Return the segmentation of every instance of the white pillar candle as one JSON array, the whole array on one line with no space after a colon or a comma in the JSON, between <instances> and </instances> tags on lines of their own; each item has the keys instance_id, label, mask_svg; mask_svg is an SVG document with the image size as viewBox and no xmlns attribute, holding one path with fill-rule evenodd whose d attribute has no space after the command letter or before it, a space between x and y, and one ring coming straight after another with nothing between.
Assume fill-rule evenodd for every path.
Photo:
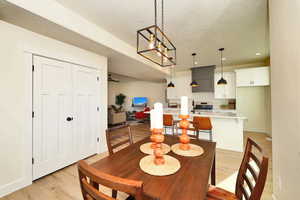
<instances>
[{"instance_id":1,"label":"white pillar candle","mask_svg":"<svg viewBox=\"0 0 300 200\"><path fill-rule=\"evenodd\" d=\"M156 103L154 104L155 114L155 119L154 128L161 129L163 128L163 107L162 103Z\"/></svg>"},{"instance_id":2,"label":"white pillar candle","mask_svg":"<svg viewBox=\"0 0 300 200\"><path fill-rule=\"evenodd\" d=\"M188 97L186 96L182 96L181 99L181 115L188 115Z\"/></svg>"},{"instance_id":3,"label":"white pillar candle","mask_svg":"<svg viewBox=\"0 0 300 200\"><path fill-rule=\"evenodd\" d=\"M150 112L150 130L152 130L155 126L155 111L153 108Z\"/></svg>"}]
</instances>

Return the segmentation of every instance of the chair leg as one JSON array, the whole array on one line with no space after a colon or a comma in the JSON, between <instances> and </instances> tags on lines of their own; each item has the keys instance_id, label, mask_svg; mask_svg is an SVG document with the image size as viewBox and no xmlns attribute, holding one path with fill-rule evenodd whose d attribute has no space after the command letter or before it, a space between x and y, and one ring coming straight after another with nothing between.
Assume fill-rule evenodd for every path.
<instances>
[{"instance_id":1,"label":"chair leg","mask_svg":"<svg viewBox=\"0 0 300 200\"><path fill-rule=\"evenodd\" d=\"M211 185L216 185L216 158L214 155L213 165L211 171Z\"/></svg>"},{"instance_id":2,"label":"chair leg","mask_svg":"<svg viewBox=\"0 0 300 200\"><path fill-rule=\"evenodd\" d=\"M172 125L171 129L172 127L172 134L174 137L174 125Z\"/></svg>"},{"instance_id":3,"label":"chair leg","mask_svg":"<svg viewBox=\"0 0 300 200\"><path fill-rule=\"evenodd\" d=\"M199 139L199 131L197 129L196 134L196 138Z\"/></svg>"},{"instance_id":4,"label":"chair leg","mask_svg":"<svg viewBox=\"0 0 300 200\"><path fill-rule=\"evenodd\" d=\"M117 190L112 190L112 198L117 198Z\"/></svg>"}]
</instances>

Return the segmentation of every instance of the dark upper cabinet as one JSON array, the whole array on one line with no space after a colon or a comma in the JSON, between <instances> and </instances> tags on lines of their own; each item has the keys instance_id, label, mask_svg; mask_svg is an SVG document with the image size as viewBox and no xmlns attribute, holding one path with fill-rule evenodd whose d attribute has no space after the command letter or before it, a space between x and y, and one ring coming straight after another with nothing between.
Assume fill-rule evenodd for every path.
<instances>
[{"instance_id":1,"label":"dark upper cabinet","mask_svg":"<svg viewBox=\"0 0 300 200\"><path fill-rule=\"evenodd\" d=\"M198 87L193 87L192 90L193 93L202 92L214 92L214 77L215 65L211 66L207 66L203 67L192 68L192 80L196 80L199 85Z\"/></svg>"}]
</instances>

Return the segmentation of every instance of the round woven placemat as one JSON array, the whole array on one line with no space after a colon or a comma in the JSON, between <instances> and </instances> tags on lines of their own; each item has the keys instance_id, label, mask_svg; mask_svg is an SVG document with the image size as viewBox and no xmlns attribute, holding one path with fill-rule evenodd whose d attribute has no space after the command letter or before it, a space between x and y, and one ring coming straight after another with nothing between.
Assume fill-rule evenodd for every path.
<instances>
[{"instance_id":1,"label":"round woven placemat","mask_svg":"<svg viewBox=\"0 0 300 200\"><path fill-rule=\"evenodd\" d=\"M192 144L188 144L190 145L190 149L188 150L181 150L180 147L180 143L179 143L172 145L172 147L171 148L174 153L178 155L189 157L194 157L202 155L204 152L203 148L200 146Z\"/></svg>"},{"instance_id":2,"label":"round woven placemat","mask_svg":"<svg viewBox=\"0 0 300 200\"><path fill-rule=\"evenodd\" d=\"M148 143L142 144L140 147L140 151L146 154L153 155L154 149L151 148L151 144L153 143L150 142ZM169 145L162 143L162 148L163 154L166 154L170 152L171 151L171 147Z\"/></svg>"},{"instance_id":3,"label":"round woven placemat","mask_svg":"<svg viewBox=\"0 0 300 200\"><path fill-rule=\"evenodd\" d=\"M141 159L139 164L142 171L143 171L148 174L156 176L165 176L173 174L177 172L180 168L180 162L175 158L168 155L164 155L165 163L166 164L160 165L155 165L154 162L154 156L152 155L148 155Z\"/></svg>"}]
</instances>

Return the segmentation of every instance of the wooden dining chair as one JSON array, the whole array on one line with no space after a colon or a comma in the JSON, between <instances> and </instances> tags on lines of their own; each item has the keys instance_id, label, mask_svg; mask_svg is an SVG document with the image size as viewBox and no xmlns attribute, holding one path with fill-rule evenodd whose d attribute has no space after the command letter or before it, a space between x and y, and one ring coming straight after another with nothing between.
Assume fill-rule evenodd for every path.
<instances>
[{"instance_id":1,"label":"wooden dining chair","mask_svg":"<svg viewBox=\"0 0 300 200\"><path fill-rule=\"evenodd\" d=\"M127 124L123 125L122 125L107 129L106 132L107 148L108 146L109 155L115 154L114 153L114 149L115 149L123 145L128 144L130 145L134 143L133 142L131 130L130 126Z\"/></svg>"},{"instance_id":2,"label":"wooden dining chair","mask_svg":"<svg viewBox=\"0 0 300 200\"><path fill-rule=\"evenodd\" d=\"M207 200L260 200L265 185L268 169L268 158L264 154L262 148L259 146L252 140L248 138L244 155L238 174L237 178L236 183L235 193L232 193L221 188L210 186L209 190L207 194ZM260 158L255 155L260 154Z\"/></svg>"},{"instance_id":3,"label":"wooden dining chair","mask_svg":"<svg viewBox=\"0 0 300 200\"><path fill-rule=\"evenodd\" d=\"M116 200L116 197L111 197L100 191L99 188L100 185L110 188L117 191L121 191L131 195L131 196L126 199L144 200L149 199L144 195L143 190L143 182L117 177L100 171L92 167L82 160L78 164L78 169L80 185L83 197L84 200Z\"/></svg>"},{"instance_id":4,"label":"wooden dining chair","mask_svg":"<svg viewBox=\"0 0 300 200\"><path fill-rule=\"evenodd\" d=\"M163 124L165 132L166 134L166 131L168 128L171 129L172 133L173 136L174 134L174 125L175 127L174 123L173 116L172 114L164 114L163 117Z\"/></svg>"}]
</instances>

